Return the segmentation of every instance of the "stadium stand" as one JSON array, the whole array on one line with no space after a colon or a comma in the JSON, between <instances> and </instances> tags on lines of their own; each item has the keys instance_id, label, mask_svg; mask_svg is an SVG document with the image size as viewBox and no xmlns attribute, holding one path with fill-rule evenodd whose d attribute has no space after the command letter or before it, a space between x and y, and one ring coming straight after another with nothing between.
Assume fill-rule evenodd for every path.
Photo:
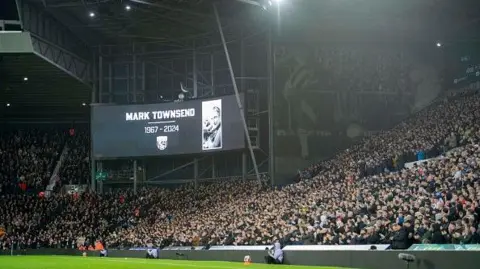
<instances>
[{"instance_id":1,"label":"stadium stand","mask_svg":"<svg viewBox=\"0 0 480 269\"><path fill-rule=\"evenodd\" d=\"M83 184L88 182L90 176L89 171L89 148L90 144L89 134L87 130L75 130L70 136L67 144L68 146L68 154L63 164L59 175L60 179L63 184Z\"/></svg>"},{"instance_id":2,"label":"stadium stand","mask_svg":"<svg viewBox=\"0 0 480 269\"><path fill-rule=\"evenodd\" d=\"M16 193L28 191L34 192L42 190L48 183L52 171L58 157L65 143L65 133L57 130L29 129L12 131L6 130L0 133L0 193Z\"/></svg>"},{"instance_id":3,"label":"stadium stand","mask_svg":"<svg viewBox=\"0 0 480 269\"><path fill-rule=\"evenodd\" d=\"M110 248L142 247L150 243L157 246L240 245L268 244L278 239L285 244L392 244L392 248L403 249L414 243L480 243L479 221L480 207L479 165L480 156L479 95L457 97L440 101L390 130L374 136L326 161L308 168L300 182L281 188L272 189L250 181L234 180L202 185L195 189L189 184L177 189L143 189L135 196L130 190L100 195L85 193L81 195L58 194L49 198L23 194L17 185L25 181L28 190L43 186L64 140L59 132L42 133L35 131L3 134L1 143L2 177L0 212L0 226L5 227L5 235L0 238L0 246L6 250L12 246L36 248L45 247L76 248L93 246L100 239ZM68 142L76 156L70 156L62 173L68 181L83 180L89 174L84 163L87 152L88 136L83 133ZM427 159L404 168L406 162Z\"/></svg>"}]
</instances>

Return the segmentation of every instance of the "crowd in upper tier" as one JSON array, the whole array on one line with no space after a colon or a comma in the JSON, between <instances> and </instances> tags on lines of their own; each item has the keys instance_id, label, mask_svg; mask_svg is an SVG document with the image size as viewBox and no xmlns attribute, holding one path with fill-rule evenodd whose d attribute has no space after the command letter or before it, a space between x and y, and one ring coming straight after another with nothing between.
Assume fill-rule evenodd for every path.
<instances>
[{"instance_id":1,"label":"crowd in upper tier","mask_svg":"<svg viewBox=\"0 0 480 269\"><path fill-rule=\"evenodd\" d=\"M52 142L50 135L33 143L24 134L3 137L1 146L2 192L0 196L0 224L6 233L0 238L0 247L9 248L13 243L25 247L50 247L75 248L81 245L93 245L96 240L101 240L107 248L124 248L145 246L150 243L157 246L230 245L266 245L278 240L285 244L391 244L393 248L404 249L415 243L444 243L473 244L480 243L479 219L480 209L480 96L468 95L437 103L391 129L369 138L330 159L307 168L299 182L282 188L272 188L253 181L233 180L195 186L186 185L176 189L143 189L135 196L130 190L100 195L87 193L79 195L61 194L43 198L9 191L18 180L33 186L47 178L52 159L59 154L58 142ZM69 161L62 173L76 176L75 163L82 169L83 155ZM426 162L404 168L404 163L416 155L431 158ZM79 150L80 154L85 154L87 150Z\"/></svg>"},{"instance_id":2,"label":"crowd in upper tier","mask_svg":"<svg viewBox=\"0 0 480 269\"><path fill-rule=\"evenodd\" d=\"M43 190L48 183L52 172L64 145L66 136L61 131L48 129L47 130L39 129L21 129L13 131L7 130L0 133L0 194L5 193L17 193L29 191L33 192Z\"/></svg>"},{"instance_id":3,"label":"crowd in upper tier","mask_svg":"<svg viewBox=\"0 0 480 269\"><path fill-rule=\"evenodd\" d=\"M59 178L62 183L67 185L82 184L86 183L90 177L89 170L90 172L89 163L89 152L90 144L89 135L87 131L83 129L78 130L70 129L74 132L70 136L68 147L68 151L65 159L61 166L61 170L59 174Z\"/></svg>"}]
</instances>

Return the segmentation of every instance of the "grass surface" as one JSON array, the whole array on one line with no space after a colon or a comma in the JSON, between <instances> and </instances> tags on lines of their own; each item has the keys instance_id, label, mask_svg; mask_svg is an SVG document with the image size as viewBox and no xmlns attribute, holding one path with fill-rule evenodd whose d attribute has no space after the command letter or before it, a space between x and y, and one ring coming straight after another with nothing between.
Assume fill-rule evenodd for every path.
<instances>
[{"instance_id":1,"label":"grass surface","mask_svg":"<svg viewBox=\"0 0 480 269\"><path fill-rule=\"evenodd\" d=\"M196 268L201 269L205 269L209 268L216 269L257 269L280 268L274 265L258 264L245 265L242 263L222 262L188 261L164 260L152 260L129 258L109 258L87 257L55 256L0 256L0 268L3 269L89 269L170 269L177 269L181 268L192 269ZM282 265L280 269L337 269L337 267L318 267Z\"/></svg>"}]
</instances>

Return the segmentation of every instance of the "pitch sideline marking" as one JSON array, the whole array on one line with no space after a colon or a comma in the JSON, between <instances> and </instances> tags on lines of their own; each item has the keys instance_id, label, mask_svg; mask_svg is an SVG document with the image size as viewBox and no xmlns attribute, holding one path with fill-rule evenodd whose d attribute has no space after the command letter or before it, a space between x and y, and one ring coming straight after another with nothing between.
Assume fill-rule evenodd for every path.
<instances>
[{"instance_id":1,"label":"pitch sideline marking","mask_svg":"<svg viewBox=\"0 0 480 269\"><path fill-rule=\"evenodd\" d=\"M237 267L230 267L214 265L203 265L183 263L178 263L164 262L160 259L156 260L140 260L140 258L132 258L132 260L123 259L119 258L102 258L102 259L95 257L96 258L95 260L107 261L110 262L131 263L139 264L160 265L165 265L179 267L185 266L186 267L210 268L227 269L237 269L241 268L241 266ZM59 256L56 256L54 257L70 258L72 257Z\"/></svg>"},{"instance_id":2,"label":"pitch sideline marking","mask_svg":"<svg viewBox=\"0 0 480 269\"><path fill-rule=\"evenodd\" d=\"M230 267L214 265L201 265L177 263L171 263L165 262L164 263L161 259L156 261L162 261L162 262L157 263L153 260L139 260L139 258L132 258L138 260L123 260L120 258L106 258L105 261L125 263L150 264L148 265L165 265L179 267L185 266L188 267L211 268L226 269L241 269L243 264L239 264L239 266L237 267ZM325 267L325 269L348 269L350 268L334 267ZM267 264L257 263L257 265L260 264L265 265ZM287 265L287 268L291 266ZM202 262L206 262L208 261L204 261ZM181 260L184 261L186 260Z\"/></svg>"},{"instance_id":3,"label":"pitch sideline marking","mask_svg":"<svg viewBox=\"0 0 480 269\"><path fill-rule=\"evenodd\" d=\"M185 266L186 267L191 267L208 268L229 269L239 269L239 267L230 267L220 266L204 265L181 263L157 262L147 260L143 261L137 260L128 260L112 259L108 259L108 258L104 260L107 261L114 262L135 263L140 264L161 265L165 265L179 267Z\"/></svg>"}]
</instances>

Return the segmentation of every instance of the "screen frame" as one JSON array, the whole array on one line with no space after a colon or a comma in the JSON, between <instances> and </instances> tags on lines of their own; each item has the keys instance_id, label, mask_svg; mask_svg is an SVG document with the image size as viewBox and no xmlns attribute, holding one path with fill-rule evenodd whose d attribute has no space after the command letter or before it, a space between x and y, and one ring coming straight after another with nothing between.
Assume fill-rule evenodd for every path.
<instances>
[{"instance_id":1,"label":"screen frame","mask_svg":"<svg viewBox=\"0 0 480 269\"><path fill-rule=\"evenodd\" d=\"M192 156L192 158L206 156L212 156L219 153L234 152L244 152L248 147L247 139L244 131L243 135L243 147L234 149L216 150L209 150L201 152L160 155L125 156L113 157L103 157L95 156L93 148L94 142L93 142L95 134L93 124L94 112L93 114L94 107L123 106L127 107L128 106L157 105L177 103L174 101L168 101L164 102L160 102L128 104L106 103L90 103L90 119L89 123L91 136L90 143L90 158L95 161L114 160L120 160L133 159L142 160L150 158L169 158L177 156ZM231 96L235 98L235 103L237 103L237 98L236 94L225 94L223 95L210 96L203 98L191 99L183 101L181 103L190 102L201 102L218 99ZM247 109L246 94L242 92L238 95L242 104L244 118L247 120ZM242 122L242 129L244 129L244 124L247 124Z\"/></svg>"}]
</instances>

